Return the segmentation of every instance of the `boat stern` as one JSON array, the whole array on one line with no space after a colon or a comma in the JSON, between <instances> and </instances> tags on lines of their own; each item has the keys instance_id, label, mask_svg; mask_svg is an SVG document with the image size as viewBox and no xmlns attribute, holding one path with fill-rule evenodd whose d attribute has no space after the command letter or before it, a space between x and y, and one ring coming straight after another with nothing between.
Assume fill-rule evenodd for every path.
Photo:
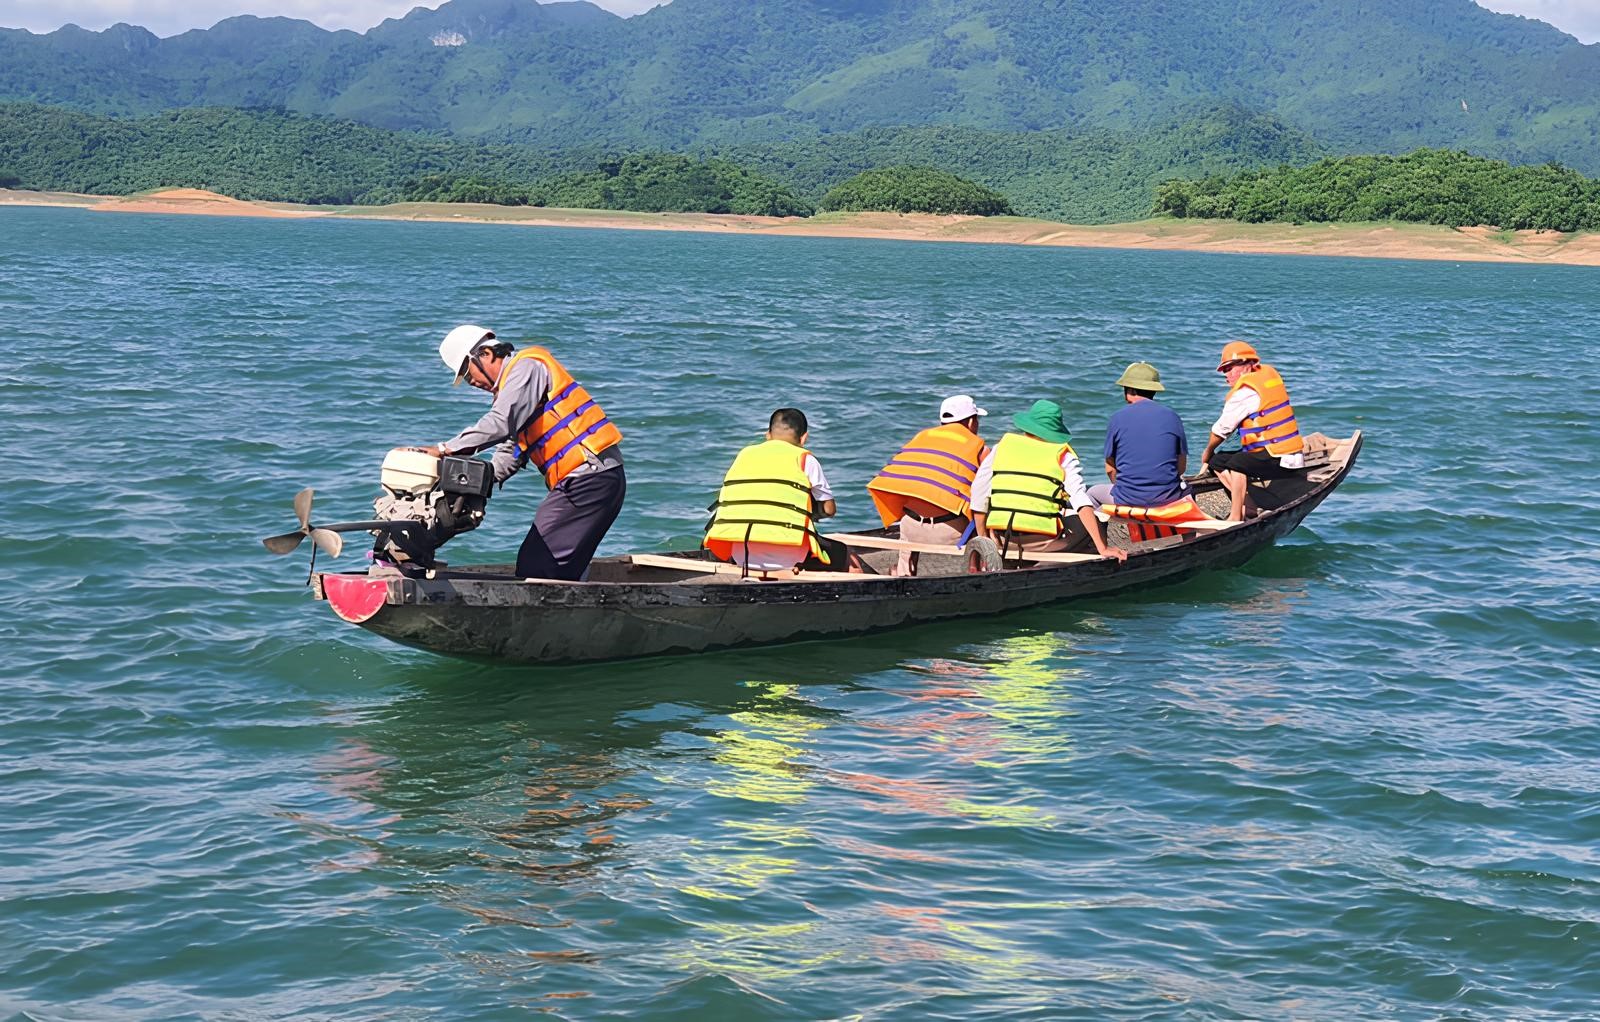
<instances>
[{"instance_id":1,"label":"boat stern","mask_svg":"<svg viewBox=\"0 0 1600 1022\"><path fill-rule=\"evenodd\" d=\"M364 575L326 573L313 575L312 587L315 598L326 601L338 617L347 622L359 625L370 620L386 605L403 603L404 593L391 591L391 586L401 581L397 579L376 578Z\"/></svg>"}]
</instances>

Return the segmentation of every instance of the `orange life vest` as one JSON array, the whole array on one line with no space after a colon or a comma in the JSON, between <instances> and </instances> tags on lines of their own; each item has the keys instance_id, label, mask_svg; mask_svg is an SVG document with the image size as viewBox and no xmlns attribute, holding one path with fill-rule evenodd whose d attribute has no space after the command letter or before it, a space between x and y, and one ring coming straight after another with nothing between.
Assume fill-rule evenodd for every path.
<instances>
[{"instance_id":1,"label":"orange life vest","mask_svg":"<svg viewBox=\"0 0 1600 1022\"><path fill-rule=\"evenodd\" d=\"M923 430L901 449L867 486L885 526L893 524L905 516L907 497L923 501L954 515L967 515L971 490L985 446L983 440L959 424L952 423Z\"/></svg>"},{"instance_id":2,"label":"orange life vest","mask_svg":"<svg viewBox=\"0 0 1600 1022\"><path fill-rule=\"evenodd\" d=\"M1271 365L1261 364L1240 378L1229 391L1229 396L1241 388L1247 387L1255 391L1259 398L1260 410L1242 421L1239 428L1241 447L1245 453L1263 449L1273 456L1293 454L1303 450L1304 445L1286 387L1279 373Z\"/></svg>"},{"instance_id":3,"label":"orange life vest","mask_svg":"<svg viewBox=\"0 0 1600 1022\"><path fill-rule=\"evenodd\" d=\"M507 378L513 366L523 359L534 359L544 366L549 376L547 397L533 420L522 427L514 437L517 457L526 457L544 474L548 487L553 489L571 472L586 461L584 452L595 455L621 442L622 435L584 388L548 350L538 347L529 347L518 351L507 360L496 387Z\"/></svg>"},{"instance_id":4,"label":"orange life vest","mask_svg":"<svg viewBox=\"0 0 1600 1022\"><path fill-rule=\"evenodd\" d=\"M1098 510L1108 517L1125 520L1131 542L1139 542L1180 534L1180 530L1171 527L1170 523L1210 520L1210 516L1200 509L1191 496L1157 507L1144 507L1110 504L1102 504Z\"/></svg>"}]
</instances>

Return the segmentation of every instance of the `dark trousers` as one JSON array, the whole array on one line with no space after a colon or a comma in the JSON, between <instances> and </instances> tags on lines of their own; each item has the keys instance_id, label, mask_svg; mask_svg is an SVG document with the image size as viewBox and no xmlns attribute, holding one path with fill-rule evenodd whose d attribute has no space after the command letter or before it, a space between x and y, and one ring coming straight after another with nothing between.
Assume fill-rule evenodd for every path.
<instances>
[{"instance_id":1,"label":"dark trousers","mask_svg":"<svg viewBox=\"0 0 1600 1022\"><path fill-rule=\"evenodd\" d=\"M626 484L623 466L619 465L612 469L569 476L550 492L541 503L517 556L516 571L520 577L579 581L586 572L600 542L617 517L625 498Z\"/></svg>"},{"instance_id":2,"label":"dark trousers","mask_svg":"<svg viewBox=\"0 0 1600 1022\"><path fill-rule=\"evenodd\" d=\"M829 562L825 564L816 555L809 555L800 566L802 570L847 572L849 568L849 548L842 542L820 537L818 537L818 543L829 558Z\"/></svg>"},{"instance_id":3,"label":"dark trousers","mask_svg":"<svg viewBox=\"0 0 1600 1022\"><path fill-rule=\"evenodd\" d=\"M1304 469L1285 469L1277 458L1264 450L1245 452L1241 450L1219 451L1213 453L1210 464L1213 471L1228 470L1238 472L1249 478L1265 480L1291 478L1303 475Z\"/></svg>"}]
</instances>

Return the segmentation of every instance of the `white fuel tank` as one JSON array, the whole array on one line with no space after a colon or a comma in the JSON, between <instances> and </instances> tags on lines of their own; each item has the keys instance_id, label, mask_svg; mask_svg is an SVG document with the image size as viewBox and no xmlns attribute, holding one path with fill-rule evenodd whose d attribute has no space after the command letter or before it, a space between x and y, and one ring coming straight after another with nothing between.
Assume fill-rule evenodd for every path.
<instances>
[{"instance_id":1,"label":"white fuel tank","mask_svg":"<svg viewBox=\"0 0 1600 1022\"><path fill-rule=\"evenodd\" d=\"M397 496L421 495L434 488L439 481L440 459L426 453L398 449L389 451L384 460L381 472L381 483L384 488Z\"/></svg>"}]
</instances>

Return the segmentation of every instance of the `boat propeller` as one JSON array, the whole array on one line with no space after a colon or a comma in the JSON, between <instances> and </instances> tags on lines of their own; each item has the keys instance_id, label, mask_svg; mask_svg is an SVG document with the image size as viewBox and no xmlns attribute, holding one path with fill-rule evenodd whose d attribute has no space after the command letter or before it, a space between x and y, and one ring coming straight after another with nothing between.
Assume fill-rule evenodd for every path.
<instances>
[{"instance_id":1,"label":"boat propeller","mask_svg":"<svg viewBox=\"0 0 1600 1022\"><path fill-rule=\"evenodd\" d=\"M343 539L339 531L313 526L310 521L314 492L313 488L305 488L295 495L293 506L301 528L295 531L263 539L263 544L272 554L285 555L295 551L308 536L317 547L332 557L337 557L342 553Z\"/></svg>"}]
</instances>

